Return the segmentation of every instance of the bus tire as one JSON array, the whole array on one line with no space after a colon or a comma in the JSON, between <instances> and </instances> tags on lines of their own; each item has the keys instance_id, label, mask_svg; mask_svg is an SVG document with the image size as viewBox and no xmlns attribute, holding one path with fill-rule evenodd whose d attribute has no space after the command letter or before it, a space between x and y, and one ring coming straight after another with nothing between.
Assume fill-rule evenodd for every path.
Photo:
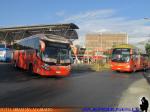
<instances>
[{"instance_id":1,"label":"bus tire","mask_svg":"<svg viewBox=\"0 0 150 112\"><path fill-rule=\"evenodd\" d=\"M33 70L33 66L34 65L30 64L29 65L28 73L32 75L34 74Z\"/></svg>"}]
</instances>

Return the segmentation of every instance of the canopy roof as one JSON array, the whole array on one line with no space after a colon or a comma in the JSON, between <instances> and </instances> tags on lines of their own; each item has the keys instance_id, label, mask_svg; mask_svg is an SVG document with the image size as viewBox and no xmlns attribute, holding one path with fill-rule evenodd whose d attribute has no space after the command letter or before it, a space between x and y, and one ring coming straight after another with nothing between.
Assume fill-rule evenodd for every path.
<instances>
[{"instance_id":1,"label":"canopy roof","mask_svg":"<svg viewBox=\"0 0 150 112\"><path fill-rule=\"evenodd\" d=\"M0 28L0 32L10 32L15 31L13 32L20 31L26 31L29 30L27 31L31 30L33 31L34 30L44 30L42 29L47 30L53 30L68 29L78 29L80 28L76 25L72 23L68 23L70 24L59 24L45 25L40 25L26 26L22 26L12 27Z\"/></svg>"},{"instance_id":2,"label":"canopy roof","mask_svg":"<svg viewBox=\"0 0 150 112\"><path fill-rule=\"evenodd\" d=\"M78 35L76 31L76 29L79 29L79 27L73 23L70 23L66 24L57 24L45 25L41 25L25 26L20 26L12 27L0 28L0 41L11 41L22 39L28 37L32 35L39 34L52 34L61 36L71 40L78 39Z\"/></svg>"}]
</instances>

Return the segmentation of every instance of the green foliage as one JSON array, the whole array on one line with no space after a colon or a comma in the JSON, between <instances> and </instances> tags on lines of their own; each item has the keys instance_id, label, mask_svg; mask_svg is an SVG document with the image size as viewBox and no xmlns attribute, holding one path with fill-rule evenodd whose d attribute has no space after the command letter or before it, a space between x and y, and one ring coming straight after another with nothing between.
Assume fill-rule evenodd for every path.
<instances>
[{"instance_id":1,"label":"green foliage","mask_svg":"<svg viewBox=\"0 0 150 112\"><path fill-rule=\"evenodd\" d=\"M146 53L147 53L150 58L150 43L147 43L145 46Z\"/></svg>"}]
</instances>

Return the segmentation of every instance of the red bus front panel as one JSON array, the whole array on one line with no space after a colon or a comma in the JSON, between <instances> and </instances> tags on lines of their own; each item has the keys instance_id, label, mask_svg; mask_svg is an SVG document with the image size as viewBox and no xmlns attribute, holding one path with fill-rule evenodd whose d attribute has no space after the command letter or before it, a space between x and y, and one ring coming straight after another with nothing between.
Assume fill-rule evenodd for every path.
<instances>
[{"instance_id":1,"label":"red bus front panel","mask_svg":"<svg viewBox=\"0 0 150 112\"><path fill-rule=\"evenodd\" d=\"M115 62L111 62L111 66L112 70L119 71L127 71L128 72L132 71L132 68L130 64L128 63L121 63Z\"/></svg>"},{"instance_id":2,"label":"red bus front panel","mask_svg":"<svg viewBox=\"0 0 150 112\"><path fill-rule=\"evenodd\" d=\"M34 69L34 72L43 76L68 76L70 73L70 69L71 71L70 65L68 66L52 66L45 64L47 65L44 64L40 66L39 67Z\"/></svg>"}]
</instances>

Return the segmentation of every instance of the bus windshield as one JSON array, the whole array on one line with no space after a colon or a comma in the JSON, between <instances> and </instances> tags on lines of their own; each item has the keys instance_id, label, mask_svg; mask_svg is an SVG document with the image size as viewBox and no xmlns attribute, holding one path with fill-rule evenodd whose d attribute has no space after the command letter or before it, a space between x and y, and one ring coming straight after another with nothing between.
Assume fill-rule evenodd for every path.
<instances>
[{"instance_id":1,"label":"bus windshield","mask_svg":"<svg viewBox=\"0 0 150 112\"><path fill-rule=\"evenodd\" d=\"M128 48L115 48L117 49L113 49L112 56L112 61L115 62L129 62L130 58L130 49Z\"/></svg>"},{"instance_id":2,"label":"bus windshield","mask_svg":"<svg viewBox=\"0 0 150 112\"><path fill-rule=\"evenodd\" d=\"M65 48L54 47L48 46L50 47L46 47L44 52L43 53L42 60L46 62L55 63L61 62L66 63L68 63L69 57L69 49Z\"/></svg>"}]
</instances>

